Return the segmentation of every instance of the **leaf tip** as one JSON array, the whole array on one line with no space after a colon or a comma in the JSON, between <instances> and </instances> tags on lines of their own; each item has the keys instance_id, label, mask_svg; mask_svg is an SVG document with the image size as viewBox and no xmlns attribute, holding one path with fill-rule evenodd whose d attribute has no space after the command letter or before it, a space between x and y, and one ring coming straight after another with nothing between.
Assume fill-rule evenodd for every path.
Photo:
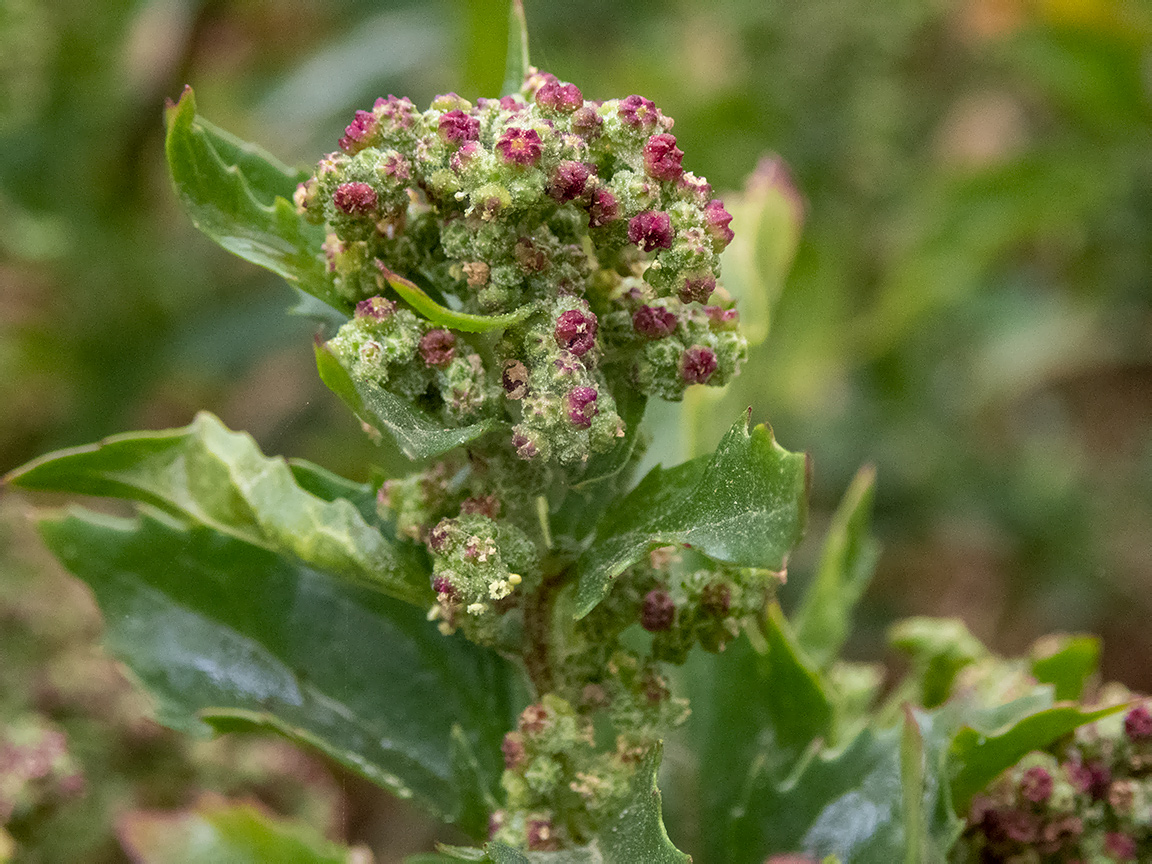
<instances>
[{"instance_id":1,"label":"leaf tip","mask_svg":"<svg viewBox=\"0 0 1152 864\"><path fill-rule=\"evenodd\" d=\"M186 84L177 100L173 101L170 97L165 97L165 119L166 127L170 128L177 117L187 110L195 114L195 96L192 86Z\"/></svg>"}]
</instances>

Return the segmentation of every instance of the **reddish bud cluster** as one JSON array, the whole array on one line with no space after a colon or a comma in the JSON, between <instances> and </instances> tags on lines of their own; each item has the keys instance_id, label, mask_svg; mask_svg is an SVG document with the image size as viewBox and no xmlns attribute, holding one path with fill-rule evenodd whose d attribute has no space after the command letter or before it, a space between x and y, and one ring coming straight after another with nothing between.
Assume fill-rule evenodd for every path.
<instances>
[{"instance_id":1,"label":"reddish bud cluster","mask_svg":"<svg viewBox=\"0 0 1152 864\"><path fill-rule=\"evenodd\" d=\"M551 178L548 191L550 196L562 204L582 197L592 170L585 163L566 160L559 163Z\"/></svg>"},{"instance_id":2,"label":"reddish bud cluster","mask_svg":"<svg viewBox=\"0 0 1152 864\"><path fill-rule=\"evenodd\" d=\"M705 384L717 368L717 361L714 352L706 347L695 345L687 349L682 356L680 365L682 378L687 384Z\"/></svg>"},{"instance_id":3,"label":"reddish bud cluster","mask_svg":"<svg viewBox=\"0 0 1152 864\"><path fill-rule=\"evenodd\" d=\"M675 330L678 320L675 314L664 308L642 305L633 315L632 321L634 330L643 337L650 339L659 339L671 335Z\"/></svg>"},{"instance_id":4,"label":"reddish bud cluster","mask_svg":"<svg viewBox=\"0 0 1152 864\"><path fill-rule=\"evenodd\" d=\"M421 339L419 345L419 353L428 367L445 368L450 364L455 355L455 337L450 331L442 329L434 329L425 334Z\"/></svg>"},{"instance_id":5,"label":"reddish bud cluster","mask_svg":"<svg viewBox=\"0 0 1152 864\"><path fill-rule=\"evenodd\" d=\"M459 109L455 109L444 114L439 118L438 127L439 134L448 143L459 143L478 140L479 134L479 120L470 116Z\"/></svg>"},{"instance_id":6,"label":"reddish bud cluster","mask_svg":"<svg viewBox=\"0 0 1152 864\"><path fill-rule=\"evenodd\" d=\"M662 181L677 181L683 173L681 163L684 153L676 145L676 139L672 134L661 133L652 136L645 145L643 152L645 169L649 176Z\"/></svg>"},{"instance_id":7,"label":"reddish bud cluster","mask_svg":"<svg viewBox=\"0 0 1152 864\"><path fill-rule=\"evenodd\" d=\"M672 247L673 230L668 213L661 211L643 211L630 220L628 230L628 238L630 242L638 246L645 252L650 252L656 249L668 249Z\"/></svg>"},{"instance_id":8,"label":"reddish bud cluster","mask_svg":"<svg viewBox=\"0 0 1152 864\"><path fill-rule=\"evenodd\" d=\"M716 286L716 280L709 272L702 275L686 277L680 289L679 294L681 300L686 303L694 302L705 303L710 297Z\"/></svg>"},{"instance_id":9,"label":"reddish bud cluster","mask_svg":"<svg viewBox=\"0 0 1152 864\"><path fill-rule=\"evenodd\" d=\"M376 207L378 199L376 191L367 183L359 182L352 182L339 185L333 195L333 202L338 209L350 215L361 215L372 212Z\"/></svg>"},{"instance_id":10,"label":"reddish bud cluster","mask_svg":"<svg viewBox=\"0 0 1152 864\"><path fill-rule=\"evenodd\" d=\"M624 123L637 129L646 129L654 127L658 118L656 107L653 102L638 95L631 95L622 100L619 105L619 114Z\"/></svg>"},{"instance_id":11,"label":"reddish bud cluster","mask_svg":"<svg viewBox=\"0 0 1152 864\"><path fill-rule=\"evenodd\" d=\"M594 345L598 324L596 316L592 313L579 310L568 310L558 316L554 332L554 336L557 343L577 356L581 356L588 352Z\"/></svg>"},{"instance_id":12,"label":"reddish bud cluster","mask_svg":"<svg viewBox=\"0 0 1152 864\"><path fill-rule=\"evenodd\" d=\"M581 428L588 428L591 424L592 419L599 412L595 404L598 396L596 389L583 386L574 388L567 394L567 406L569 419L574 426Z\"/></svg>"},{"instance_id":13,"label":"reddish bud cluster","mask_svg":"<svg viewBox=\"0 0 1152 864\"><path fill-rule=\"evenodd\" d=\"M719 245L720 249L724 248L734 239L734 233L729 226L733 218L726 210L721 200L714 199L706 205L704 211L707 229L709 233Z\"/></svg>"},{"instance_id":14,"label":"reddish bud cluster","mask_svg":"<svg viewBox=\"0 0 1152 864\"><path fill-rule=\"evenodd\" d=\"M613 194L603 189L597 189L592 192L591 199L588 209L589 217L589 227L594 228L601 227L619 218L619 208L617 200Z\"/></svg>"},{"instance_id":15,"label":"reddish bud cluster","mask_svg":"<svg viewBox=\"0 0 1152 864\"><path fill-rule=\"evenodd\" d=\"M516 127L507 128L496 142L495 147L500 153L506 163L527 166L536 165L542 153L542 144L540 136L535 130Z\"/></svg>"},{"instance_id":16,"label":"reddish bud cluster","mask_svg":"<svg viewBox=\"0 0 1152 864\"><path fill-rule=\"evenodd\" d=\"M535 95L535 100L538 105L560 112L570 113L575 111L583 106L583 95L577 86L569 83L565 84L555 80L550 80L538 89Z\"/></svg>"},{"instance_id":17,"label":"reddish bud cluster","mask_svg":"<svg viewBox=\"0 0 1152 864\"><path fill-rule=\"evenodd\" d=\"M650 632L658 632L670 629L673 623L675 614L675 605L669 593L664 588L655 588L648 592L643 601L641 609L641 626Z\"/></svg>"},{"instance_id":18,"label":"reddish bud cluster","mask_svg":"<svg viewBox=\"0 0 1152 864\"><path fill-rule=\"evenodd\" d=\"M341 149L350 154L354 154L368 146L370 137L377 127L377 120L374 114L368 111L358 110L355 114L352 122L346 127L344 136L339 140L338 145Z\"/></svg>"}]
</instances>

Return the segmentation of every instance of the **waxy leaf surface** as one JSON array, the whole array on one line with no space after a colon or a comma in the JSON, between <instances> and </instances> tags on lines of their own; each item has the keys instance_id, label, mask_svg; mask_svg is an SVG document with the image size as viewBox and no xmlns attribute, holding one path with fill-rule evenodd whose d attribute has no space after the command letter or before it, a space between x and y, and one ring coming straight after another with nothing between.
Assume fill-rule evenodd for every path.
<instances>
[{"instance_id":1,"label":"waxy leaf surface","mask_svg":"<svg viewBox=\"0 0 1152 864\"><path fill-rule=\"evenodd\" d=\"M498 787L500 741L513 722L510 694L511 668L503 659L458 637L443 637L421 610L312 568L234 535L201 525L185 525L162 515L117 519L80 510L44 518L39 526L48 546L64 565L90 585L105 617L107 648L129 667L153 698L160 722L191 734L248 723L267 726L318 748L342 764L403 797L412 797L440 818L455 822L468 812L463 828L479 836L487 827L468 805L469 798L492 796ZM474 760L462 766L452 739L462 727ZM483 789L466 789L467 777Z\"/></svg>"},{"instance_id":2,"label":"waxy leaf surface","mask_svg":"<svg viewBox=\"0 0 1152 864\"><path fill-rule=\"evenodd\" d=\"M609 592L613 579L652 549L663 545L687 545L715 560L746 567L780 571L786 567L788 553L802 535L806 514L806 456L787 452L774 441L771 431L762 425L749 430L747 422L739 422L726 434L713 455L700 457L672 469L654 468L633 491L613 505L598 527L591 544L579 561L577 616L587 615Z\"/></svg>"}]
</instances>

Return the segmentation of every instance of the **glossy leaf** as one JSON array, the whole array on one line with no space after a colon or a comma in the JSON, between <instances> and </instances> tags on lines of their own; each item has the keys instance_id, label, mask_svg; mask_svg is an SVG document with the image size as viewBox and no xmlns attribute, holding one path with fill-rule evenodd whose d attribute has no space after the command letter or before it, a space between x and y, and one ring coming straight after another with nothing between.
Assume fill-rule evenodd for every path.
<instances>
[{"instance_id":1,"label":"glossy leaf","mask_svg":"<svg viewBox=\"0 0 1152 864\"><path fill-rule=\"evenodd\" d=\"M1029 752L1046 748L1078 727L1126 709L1129 705L1121 704L1091 711L1075 705L1058 705L1020 718L1003 728L991 729L985 724L961 728L950 746L949 759L952 773L951 786L955 806L958 813L966 812L973 796Z\"/></svg>"},{"instance_id":2,"label":"glossy leaf","mask_svg":"<svg viewBox=\"0 0 1152 864\"><path fill-rule=\"evenodd\" d=\"M537 308L534 304L525 304L512 313L494 316L477 315L455 311L444 306L437 302L415 283L381 266L384 278L393 289L413 308L431 322L442 327L465 332L478 333L502 330L523 320Z\"/></svg>"},{"instance_id":3,"label":"glossy leaf","mask_svg":"<svg viewBox=\"0 0 1152 864\"><path fill-rule=\"evenodd\" d=\"M405 455L411 459L431 458L468 443L500 427L500 422L491 419L461 427L445 427L412 403L371 382L355 381L335 356L323 345L317 343L315 350L318 369L322 381L367 425L381 433L386 431Z\"/></svg>"},{"instance_id":4,"label":"glossy leaf","mask_svg":"<svg viewBox=\"0 0 1152 864\"><path fill-rule=\"evenodd\" d=\"M1087 681L1097 672L1101 650L1100 638L1084 635L1054 636L1044 638L1034 647L1031 670L1037 681L1054 685L1055 698L1060 701L1081 699Z\"/></svg>"},{"instance_id":5,"label":"glossy leaf","mask_svg":"<svg viewBox=\"0 0 1152 864\"><path fill-rule=\"evenodd\" d=\"M699 457L667 471L658 465L601 520L592 543L579 561L578 617L594 609L611 588L612 580L653 548L666 545L686 545L715 560L742 566L778 571L785 570L789 552L802 535L806 514L806 456L787 452L776 443L770 430L763 424L750 430L746 421L733 425L712 456Z\"/></svg>"},{"instance_id":6,"label":"glossy leaf","mask_svg":"<svg viewBox=\"0 0 1152 864\"><path fill-rule=\"evenodd\" d=\"M194 92L186 87L178 103L170 104L166 112L167 134L165 146L169 169L180 201L196 227L225 249L286 279L289 283L339 309L346 310L348 303L335 295L320 251L324 236L323 228L304 222L290 199L302 175L285 167L255 146L246 144L197 116Z\"/></svg>"},{"instance_id":7,"label":"glossy leaf","mask_svg":"<svg viewBox=\"0 0 1152 864\"><path fill-rule=\"evenodd\" d=\"M330 843L309 827L274 818L249 805L231 805L207 802L192 810L172 812L134 811L124 814L119 821L118 833L122 846L136 864L267 864L353 864L368 860L363 855Z\"/></svg>"},{"instance_id":8,"label":"glossy leaf","mask_svg":"<svg viewBox=\"0 0 1152 864\"><path fill-rule=\"evenodd\" d=\"M858 472L835 513L826 537L816 577L806 594L794 620L797 639L805 654L820 668L825 669L837 658L850 630L852 613L872 577L879 551L879 545L871 534L869 526L874 490L875 470L867 466Z\"/></svg>"},{"instance_id":9,"label":"glossy leaf","mask_svg":"<svg viewBox=\"0 0 1152 864\"><path fill-rule=\"evenodd\" d=\"M167 726L194 734L245 723L264 725L316 747L349 768L403 797L413 797L441 819L460 820L468 796L493 794L499 783L499 743L512 722L509 667L502 659L457 637L443 637L421 610L318 571L242 539L201 525L182 525L159 515L120 520L76 509L42 519L39 529L51 551L92 589L105 617L107 648L129 667L154 699L158 719ZM456 723L466 729L470 749L480 761L476 770L462 771L450 742ZM463 827L482 835L485 821L472 818ZM462 777L483 785L483 790L461 788Z\"/></svg>"},{"instance_id":10,"label":"glossy leaf","mask_svg":"<svg viewBox=\"0 0 1152 864\"><path fill-rule=\"evenodd\" d=\"M503 95L512 95L520 91L528 74L530 65L527 24L523 0L510 0L508 45L505 78L501 93Z\"/></svg>"},{"instance_id":11,"label":"glossy leaf","mask_svg":"<svg viewBox=\"0 0 1152 864\"><path fill-rule=\"evenodd\" d=\"M269 550L293 555L303 562L374 587L412 603L423 604L431 599L428 577L429 568L422 550L369 523L356 505L345 499L325 500L301 489L284 459L263 457L250 435L229 431L216 417L202 412L187 428L113 436L96 445L60 451L33 462L9 476L7 481L22 488L122 498L139 501Z\"/></svg>"}]
</instances>

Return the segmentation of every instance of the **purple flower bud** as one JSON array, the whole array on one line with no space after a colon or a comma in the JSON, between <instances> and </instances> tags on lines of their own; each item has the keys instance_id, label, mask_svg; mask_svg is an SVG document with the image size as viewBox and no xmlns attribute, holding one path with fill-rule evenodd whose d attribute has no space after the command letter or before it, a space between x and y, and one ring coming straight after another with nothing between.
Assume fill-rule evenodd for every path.
<instances>
[{"instance_id":1,"label":"purple flower bud","mask_svg":"<svg viewBox=\"0 0 1152 864\"><path fill-rule=\"evenodd\" d=\"M598 136L604 121L593 106L584 106L574 113L571 120L571 128L572 132L588 140Z\"/></svg>"},{"instance_id":2,"label":"purple flower bud","mask_svg":"<svg viewBox=\"0 0 1152 864\"><path fill-rule=\"evenodd\" d=\"M731 592L729 586L720 580L707 584L701 594L700 605L703 611L715 617L725 617L731 609Z\"/></svg>"},{"instance_id":3,"label":"purple flower bud","mask_svg":"<svg viewBox=\"0 0 1152 864\"><path fill-rule=\"evenodd\" d=\"M535 100L538 105L560 112L571 113L582 107L584 101L582 93L576 85L568 83L564 84L554 80L546 83L536 91Z\"/></svg>"},{"instance_id":4,"label":"purple flower bud","mask_svg":"<svg viewBox=\"0 0 1152 864\"><path fill-rule=\"evenodd\" d=\"M350 215L361 215L369 213L375 210L377 203L377 194L371 186L362 182L352 182L339 185L333 196L333 202L338 209Z\"/></svg>"},{"instance_id":5,"label":"purple flower bud","mask_svg":"<svg viewBox=\"0 0 1152 864\"><path fill-rule=\"evenodd\" d=\"M617 219L619 215L618 203L614 195L606 190L597 188L592 192L588 209L589 215L589 228L596 228L601 227Z\"/></svg>"},{"instance_id":6,"label":"purple flower bud","mask_svg":"<svg viewBox=\"0 0 1152 864\"><path fill-rule=\"evenodd\" d=\"M523 110L526 106L515 97L511 95L501 97L498 101L501 109L515 113Z\"/></svg>"},{"instance_id":7,"label":"purple flower bud","mask_svg":"<svg viewBox=\"0 0 1152 864\"><path fill-rule=\"evenodd\" d=\"M716 280L709 272L701 275L691 275L687 276L681 286L679 293L680 299L686 303L694 302L705 303L709 298L716 287Z\"/></svg>"},{"instance_id":8,"label":"purple flower bud","mask_svg":"<svg viewBox=\"0 0 1152 864\"><path fill-rule=\"evenodd\" d=\"M505 361L502 373L502 384L509 399L516 400L522 399L527 394L528 386L528 370L520 360L510 359Z\"/></svg>"},{"instance_id":9,"label":"purple flower bud","mask_svg":"<svg viewBox=\"0 0 1152 864\"><path fill-rule=\"evenodd\" d=\"M618 112L623 122L636 129L651 129L657 124L658 113L653 102L638 95L631 95L620 101Z\"/></svg>"},{"instance_id":10,"label":"purple flower bud","mask_svg":"<svg viewBox=\"0 0 1152 864\"><path fill-rule=\"evenodd\" d=\"M1054 784L1051 774L1041 766L1033 766L1025 771L1020 780L1019 787L1022 796L1033 803L1042 803L1048 800L1052 793Z\"/></svg>"},{"instance_id":11,"label":"purple flower bud","mask_svg":"<svg viewBox=\"0 0 1152 864\"><path fill-rule=\"evenodd\" d=\"M526 760L526 753L522 736L517 732L506 733L502 742L501 749L503 754L505 767L507 771L515 771L523 765Z\"/></svg>"},{"instance_id":12,"label":"purple flower bud","mask_svg":"<svg viewBox=\"0 0 1152 864\"><path fill-rule=\"evenodd\" d=\"M714 352L706 347L695 345L687 349L681 357L680 369L682 378L687 384L705 384L717 368L717 362Z\"/></svg>"},{"instance_id":13,"label":"purple flower bud","mask_svg":"<svg viewBox=\"0 0 1152 864\"><path fill-rule=\"evenodd\" d=\"M457 596L457 591L448 578L442 575L438 575L433 578L432 583L432 589L438 595L446 595L448 600L454 600Z\"/></svg>"},{"instance_id":14,"label":"purple flower bud","mask_svg":"<svg viewBox=\"0 0 1152 864\"><path fill-rule=\"evenodd\" d=\"M360 301L355 307L355 318L371 318L379 321L387 319L395 312L396 304L380 296L376 296Z\"/></svg>"},{"instance_id":15,"label":"purple flower bud","mask_svg":"<svg viewBox=\"0 0 1152 864\"><path fill-rule=\"evenodd\" d=\"M565 160L559 163L551 178L548 191L551 197L559 202L563 203L577 199L583 194L591 172L589 166L581 162Z\"/></svg>"},{"instance_id":16,"label":"purple flower bud","mask_svg":"<svg viewBox=\"0 0 1152 864\"><path fill-rule=\"evenodd\" d=\"M448 519L442 519L429 533L426 542L427 545L432 552L439 552L443 551L447 544L451 530L456 524L454 520Z\"/></svg>"},{"instance_id":17,"label":"purple flower bud","mask_svg":"<svg viewBox=\"0 0 1152 864\"><path fill-rule=\"evenodd\" d=\"M544 705L538 703L527 706L522 712L518 721L518 726L521 732L531 735L537 735L545 731L549 724L549 714L547 709Z\"/></svg>"},{"instance_id":18,"label":"purple flower bud","mask_svg":"<svg viewBox=\"0 0 1152 864\"><path fill-rule=\"evenodd\" d=\"M739 314L736 309L725 309L719 306L711 305L704 307L704 312L708 316L710 325L715 330L734 330L738 326Z\"/></svg>"},{"instance_id":19,"label":"purple flower bud","mask_svg":"<svg viewBox=\"0 0 1152 864\"><path fill-rule=\"evenodd\" d=\"M467 141L460 145L459 150L450 158L450 166L454 171L459 172L463 171L476 157L482 151L480 145L474 141Z\"/></svg>"},{"instance_id":20,"label":"purple flower bud","mask_svg":"<svg viewBox=\"0 0 1152 864\"><path fill-rule=\"evenodd\" d=\"M665 308L642 305L634 314L632 320L634 330L640 335L653 340L663 338L673 333L677 325L677 316Z\"/></svg>"},{"instance_id":21,"label":"purple flower bud","mask_svg":"<svg viewBox=\"0 0 1152 864\"><path fill-rule=\"evenodd\" d=\"M726 210L721 199L713 199L704 207L704 213L707 229L714 239L714 243L719 245L718 251L723 250L733 239L734 233L729 226L732 220L732 216Z\"/></svg>"},{"instance_id":22,"label":"purple flower bud","mask_svg":"<svg viewBox=\"0 0 1152 864\"><path fill-rule=\"evenodd\" d=\"M456 108L440 116L438 126L439 135L448 143L458 143L477 140L479 136L479 120Z\"/></svg>"},{"instance_id":23,"label":"purple flower bud","mask_svg":"<svg viewBox=\"0 0 1152 864\"><path fill-rule=\"evenodd\" d=\"M551 820L541 819L529 819L526 824L526 838L528 851L559 851L559 839L556 835Z\"/></svg>"},{"instance_id":24,"label":"purple flower bud","mask_svg":"<svg viewBox=\"0 0 1152 864\"><path fill-rule=\"evenodd\" d=\"M641 614L641 626L650 632L656 632L665 631L671 628L675 615L675 605L669 593L663 588L655 588L648 592L642 603Z\"/></svg>"},{"instance_id":25,"label":"purple flower bud","mask_svg":"<svg viewBox=\"0 0 1152 864\"><path fill-rule=\"evenodd\" d=\"M679 179L678 188L700 205L706 205L708 201L712 199L712 186L703 178L698 177L686 171Z\"/></svg>"},{"instance_id":26,"label":"purple flower bud","mask_svg":"<svg viewBox=\"0 0 1152 864\"><path fill-rule=\"evenodd\" d=\"M383 160L377 169L382 175L387 176L399 181L407 181L410 177L410 166L407 160L401 154L394 152L390 152Z\"/></svg>"},{"instance_id":27,"label":"purple flower bud","mask_svg":"<svg viewBox=\"0 0 1152 864\"><path fill-rule=\"evenodd\" d=\"M1105 849L1112 858L1121 861L1131 861L1136 860L1138 848L1136 842L1131 836L1118 832L1108 832L1105 836Z\"/></svg>"},{"instance_id":28,"label":"purple flower bud","mask_svg":"<svg viewBox=\"0 0 1152 864\"><path fill-rule=\"evenodd\" d=\"M595 314L576 309L563 312L557 319L554 332L555 339L559 346L568 350L579 357L588 352L594 346L598 323Z\"/></svg>"},{"instance_id":29,"label":"purple flower bud","mask_svg":"<svg viewBox=\"0 0 1152 864\"><path fill-rule=\"evenodd\" d=\"M446 368L455 356L455 337L450 331L443 329L434 329L425 334L419 342L419 351L427 367Z\"/></svg>"},{"instance_id":30,"label":"purple flower bud","mask_svg":"<svg viewBox=\"0 0 1152 864\"><path fill-rule=\"evenodd\" d=\"M1102 800L1105 796L1111 783L1111 771L1107 766L1097 760L1086 764L1080 761L1072 761L1067 764L1067 771L1070 783L1080 792L1089 795L1095 800Z\"/></svg>"},{"instance_id":31,"label":"purple flower bud","mask_svg":"<svg viewBox=\"0 0 1152 864\"><path fill-rule=\"evenodd\" d=\"M676 145L676 139L672 134L661 133L652 136L645 145L643 151L645 169L649 176L662 181L677 181L684 172L681 163L684 153Z\"/></svg>"},{"instance_id":32,"label":"purple flower bud","mask_svg":"<svg viewBox=\"0 0 1152 864\"><path fill-rule=\"evenodd\" d=\"M495 147L500 153L506 163L510 164L514 163L524 166L530 166L536 164L542 153L541 138L535 130L516 127L510 127L504 131L496 143Z\"/></svg>"},{"instance_id":33,"label":"purple flower bud","mask_svg":"<svg viewBox=\"0 0 1152 864\"><path fill-rule=\"evenodd\" d=\"M1124 726L1127 736L1134 741L1143 740L1152 737L1152 715L1146 703L1141 703L1130 710L1125 717Z\"/></svg>"},{"instance_id":34,"label":"purple flower bud","mask_svg":"<svg viewBox=\"0 0 1152 864\"><path fill-rule=\"evenodd\" d=\"M571 423L578 428L589 428L593 419L600 411L595 405L598 395L596 389L589 387L574 387L567 395L568 416Z\"/></svg>"},{"instance_id":35,"label":"purple flower bud","mask_svg":"<svg viewBox=\"0 0 1152 864\"><path fill-rule=\"evenodd\" d=\"M529 460L535 457L538 453L538 449L534 441L533 441L521 432L514 432L512 443L520 459Z\"/></svg>"},{"instance_id":36,"label":"purple flower bud","mask_svg":"<svg viewBox=\"0 0 1152 864\"><path fill-rule=\"evenodd\" d=\"M350 154L354 154L369 146L370 139L377 127L377 117L371 112L358 110L355 114L352 122L346 127L344 136L339 140L338 145L341 149Z\"/></svg>"},{"instance_id":37,"label":"purple flower bud","mask_svg":"<svg viewBox=\"0 0 1152 864\"><path fill-rule=\"evenodd\" d=\"M374 104L373 113L393 129L406 129L411 127L416 113L415 105L406 97L398 98L390 94L387 98L378 98Z\"/></svg>"},{"instance_id":38,"label":"purple flower bud","mask_svg":"<svg viewBox=\"0 0 1152 864\"><path fill-rule=\"evenodd\" d=\"M669 215L662 211L644 211L632 218L629 223L628 232L629 241L640 247L643 251L648 252L658 249L668 249L672 247L673 231Z\"/></svg>"}]
</instances>

